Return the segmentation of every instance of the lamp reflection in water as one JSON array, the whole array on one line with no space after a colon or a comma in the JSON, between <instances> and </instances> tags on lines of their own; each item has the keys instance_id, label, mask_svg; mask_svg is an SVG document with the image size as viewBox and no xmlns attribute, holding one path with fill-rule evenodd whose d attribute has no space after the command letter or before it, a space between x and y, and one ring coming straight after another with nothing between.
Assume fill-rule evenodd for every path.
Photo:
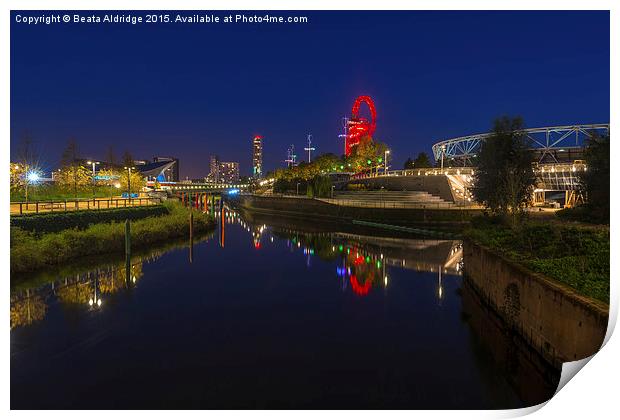
<instances>
[{"instance_id":1,"label":"lamp reflection in water","mask_svg":"<svg viewBox=\"0 0 620 420\"><path fill-rule=\"evenodd\" d=\"M442 278L442 270L443 268L440 264L438 271L438 296L441 301L443 295Z\"/></svg>"},{"instance_id":2,"label":"lamp reflection in water","mask_svg":"<svg viewBox=\"0 0 620 420\"><path fill-rule=\"evenodd\" d=\"M93 295L89 300L89 306L94 309L101 307L102 303L102 301L99 295L98 277L96 276L95 275L93 282L94 282Z\"/></svg>"}]
</instances>

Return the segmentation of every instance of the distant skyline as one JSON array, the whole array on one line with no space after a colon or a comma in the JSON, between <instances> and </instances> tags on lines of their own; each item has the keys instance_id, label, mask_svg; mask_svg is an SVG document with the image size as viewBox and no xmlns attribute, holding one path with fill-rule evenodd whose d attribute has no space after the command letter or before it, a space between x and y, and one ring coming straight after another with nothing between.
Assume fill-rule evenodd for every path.
<instances>
[{"instance_id":1,"label":"distant skyline","mask_svg":"<svg viewBox=\"0 0 620 420\"><path fill-rule=\"evenodd\" d=\"M180 159L180 177L199 178L209 174L209 157L216 154L224 161L239 162L241 175L251 174L252 138L262 134L264 173L284 165L287 148L294 143L300 161L308 158L303 150L311 132L316 155L328 152L343 153L341 118L347 116L357 95L371 95L377 107L377 139L390 145L395 168L401 168L405 160L422 151L431 154L431 144L442 139L488 131L494 118L504 115L522 115L527 127L609 122L610 104L609 11L407 12L268 12L273 15L309 16L309 24L185 25L97 25L79 24L27 25L15 22L15 15L40 16L41 11L11 12L11 158L23 132L29 132L40 154L44 171L55 169L69 138L75 138L84 158L104 159L111 145L119 159L127 149L137 160L169 155ZM221 16L229 12L212 12Z\"/></svg>"}]
</instances>

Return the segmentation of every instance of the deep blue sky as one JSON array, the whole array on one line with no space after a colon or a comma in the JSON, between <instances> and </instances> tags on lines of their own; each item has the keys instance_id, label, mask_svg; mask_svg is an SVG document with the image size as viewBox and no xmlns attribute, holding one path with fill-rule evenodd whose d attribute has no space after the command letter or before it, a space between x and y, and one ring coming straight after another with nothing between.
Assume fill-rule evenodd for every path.
<instances>
[{"instance_id":1,"label":"deep blue sky","mask_svg":"<svg viewBox=\"0 0 620 420\"><path fill-rule=\"evenodd\" d=\"M609 12L294 12L310 18L306 25L89 25L67 24L29 26L15 22L15 14L37 16L42 12L12 12L11 35L11 156L22 132L29 131L38 148L46 170L55 169L68 138L75 137L84 157L103 159L109 145L113 145L119 157L126 148L138 159L161 155L179 156L181 176L198 177L207 175L209 154L218 154L222 160L240 161L242 174L250 174L252 135L263 134L266 170L283 165L289 143L303 150L307 133L312 133L317 151L342 153L341 118L349 113L355 97L364 93L374 98L379 116L375 137L389 144L398 168L407 157L429 149L439 139L488 131L494 118L503 114L523 116L527 126L609 122L610 101Z\"/></svg>"}]
</instances>

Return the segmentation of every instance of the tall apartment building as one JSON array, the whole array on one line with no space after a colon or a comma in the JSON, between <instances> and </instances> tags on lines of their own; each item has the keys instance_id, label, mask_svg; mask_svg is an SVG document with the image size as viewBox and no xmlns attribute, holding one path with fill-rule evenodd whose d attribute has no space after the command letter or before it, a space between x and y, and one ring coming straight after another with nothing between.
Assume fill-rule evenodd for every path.
<instances>
[{"instance_id":1,"label":"tall apartment building","mask_svg":"<svg viewBox=\"0 0 620 420\"><path fill-rule=\"evenodd\" d=\"M210 158L209 174L207 178L211 182L215 182L215 183L219 182L219 157L216 155L211 155Z\"/></svg>"},{"instance_id":2,"label":"tall apartment building","mask_svg":"<svg viewBox=\"0 0 620 420\"><path fill-rule=\"evenodd\" d=\"M253 140L252 164L253 168L252 176L256 179L261 178L263 173L262 158L263 155L262 136L256 135Z\"/></svg>"},{"instance_id":3,"label":"tall apartment building","mask_svg":"<svg viewBox=\"0 0 620 420\"><path fill-rule=\"evenodd\" d=\"M239 162L219 162L219 183L232 184L239 182Z\"/></svg>"}]
</instances>

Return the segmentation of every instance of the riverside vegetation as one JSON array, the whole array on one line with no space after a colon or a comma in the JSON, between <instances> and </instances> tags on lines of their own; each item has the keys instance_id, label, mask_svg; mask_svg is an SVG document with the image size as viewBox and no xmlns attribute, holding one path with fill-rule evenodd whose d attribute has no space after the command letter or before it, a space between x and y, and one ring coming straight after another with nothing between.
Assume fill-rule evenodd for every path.
<instances>
[{"instance_id":1,"label":"riverside vegetation","mask_svg":"<svg viewBox=\"0 0 620 420\"><path fill-rule=\"evenodd\" d=\"M19 273L28 272L70 261L82 257L104 254L124 253L124 219L122 221L109 221L90 224L81 228L75 227L56 232L47 233L15 227L11 227L10 264L12 273ZM153 215L131 222L131 240L133 248L139 248L167 240L188 235L189 229L189 210L178 203L166 202L163 207L166 213L158 215ZM199 233L211 229L215 225L213 218L207 214L200 212L194 212L194 232Z\"/></svg>"},{"instance_id":2,"label":"riverside vegetation","mask_svg":"<svg viewBox=\"0 0 620 420\"><path fill-rule=\"evenodd\" d=\"M581 294L608 304L610 295L610 239L608 226L590 226L560 222L547 223L527 221L511 228L497 218L480 217L472 220L472 226L465 231L465 236L477 243L497 252L508 259L518 263L529 269L573 288Z\"/></svg>"}]
</instances>

